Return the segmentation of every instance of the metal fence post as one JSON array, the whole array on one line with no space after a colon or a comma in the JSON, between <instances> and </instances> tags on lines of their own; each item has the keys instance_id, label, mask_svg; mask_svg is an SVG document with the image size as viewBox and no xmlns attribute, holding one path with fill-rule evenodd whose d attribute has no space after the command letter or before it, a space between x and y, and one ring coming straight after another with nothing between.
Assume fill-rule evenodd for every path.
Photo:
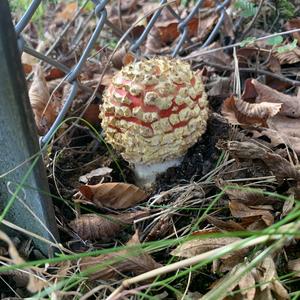
<instances>
[{"instance_id":1,"label":"metal fence post","mask_svg":"<svg viewBox=\"0 0 300 300\"><path fill-rule=\"evenodd\" d=\"M58 239L58 234L53 207L49 195L49 189L47 181L45 169L40 155L31 172L29 172L34 160L30 160L25 163L24 162L34 155L39 152L39 145L33 115L29 101L26 84L19 53L17 45L16 35L11 18L8 2L7 0L1 0L0 3L0 80L0 222L3 217L18 226L36 234L52 242ZM45 254L49 254L49 244L38 239L34 239L36 246ZM6 175L1 176L21 164L22 165ZM23 187L18 184L25 180ZM7 212L8 204L12 205ZM16 194L19 185L20 191ZM28 176L25 182L26 172Z\"/></svg>"}]
</instances>

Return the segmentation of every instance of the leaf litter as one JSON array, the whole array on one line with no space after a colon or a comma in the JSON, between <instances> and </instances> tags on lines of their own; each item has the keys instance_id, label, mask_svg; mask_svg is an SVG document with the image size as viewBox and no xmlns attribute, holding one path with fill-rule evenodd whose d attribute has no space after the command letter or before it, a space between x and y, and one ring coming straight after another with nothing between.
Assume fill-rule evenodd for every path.
<instances>
[{"instance_id":1,"label":"leaf litter","mask_svg":"<svg viewBox=\"0 0 300 300\"><path fill-rule=\"evenodd\" d=\"M292 237L248 269L249 265L272 243L271 239L266 243L235 250L222 255L200 268L193 269L186 277L182 276L184 268L172 269L172 265L211 251L225 248L236 242L243 242L249 236L259 236L295 212L300 194L299 154L300 150L299 122L300 112L298 81L299 48L294 41L299 41L299 32L289 34L284 37L255 41L256 37L299 27L299 16L288 20L280 12L276 20L271 7L263 5L259 11L258 2L242 0L237 11L233 3L228 4L223 25L205 50L199 48L212 31L219 17L215 11L216 1L204 1L202 9L188 21L188 39L179 53L180 58L188 60L204 79L211 111L206 134L186 153L181 166L171 168L157 178L155 188L145 191L135 185L130 166L104 144L96 133L100 133L99 106L102 102L103 91L108 86L115 71L136 60L154 55L169 55L175 48L180 37L179 20L172 11L182 18L193 9L194 1L175 1L171 4L172 10L164 9L137 53L130 52L130 43L124 42L109 61L115 46L125 31L131 29L128 40L139 38L159 5L145 1L118 1L117 5L107 4L108 18L115 28L105 27L78 79L80 88L68 113L69 117L81 117L90 123L67 121L59 131L44 157L63 245L73 254L89 255L75 260L45 264L43 269L26 269L29 273L24 276L17 271L3 276L15 278L11 284L14 288L19 281L18 292L24 297L29 297L49 286L47 280L56 284L81 274L88 278L78 295L90 295L91 299L106 299L111 292L116 292L116 299L128 297L138 299L140 290L150 296L171 299L190 299L183 295L204 299L288 299L300 289L299 281L292 281L290 277L299 278L299 236ZM24 37L33 48L50 55L70 68L74 66L88 41L89 34L95 27L89 6L71 2L54 4L46 11L45 26L43 36L34 21L27 27ZM41 136L51 127L70 90L70 85L63 82L64 72L23 54L22 62L28 81L29 95L38 131ZM4 263L10 257L10 264L23 263L12 251L12 244L5 239L9 253L0 257ZM240 41L243 46L236 49L239 70L235 70L232 49L221 48ZM240 98L234 89L235 73L239 71L243 92ZM162 276L144 280L143 276L166 267L171 268ZM51 51L51 46L66 26L70 27ZM40 257L31 249L25 260L29 261ZM222 285L226 286L218 298L210 296ZM4 283L2 297L14 296ZM57 290L52 295L65 299L66 292ZM164 279L170 280L173 290L165 288ZM132 279L134 284L125 285L119 281ZM259 13L251 26L254 13ZM132 26L133 22L143 17L140 22ZM99 250L105 254L94 255Z\"/></svg>"}]
</instances>

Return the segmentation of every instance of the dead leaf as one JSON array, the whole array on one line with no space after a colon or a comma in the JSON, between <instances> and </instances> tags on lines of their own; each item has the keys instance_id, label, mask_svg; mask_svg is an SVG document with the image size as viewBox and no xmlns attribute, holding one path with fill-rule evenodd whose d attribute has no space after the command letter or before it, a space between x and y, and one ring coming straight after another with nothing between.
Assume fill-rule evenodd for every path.
<instances>
[{"instance_id":1,"label":"dead leaf","mask_svg":"<svg viewBox=\"0 0 300 300\"><path fill-rule=\"evenodd\" d=\"M282 219L285 215L286 216L292 211L295 204L295 194L294 192L289 195L289 196L284 202L282 209L281 217Z\"/></svg>"},{"instance_id":2,"label":"dead leaf","mask_svg":"<svg viewBox=\"0 0 300 300\"><path fill-rule=\"evenodd\" d=\"M241 296L242 294L244 298L242 299L247 300L251 300L255 299L256 288L255 285L255 279L252 273L251 272L247 272L239 281L238 284L241 291L240 290Z\"/></svg>"},{"instance_id":3,"label":"dead leaf","mask_svg":"<svg viewBox=\"0 0 300 300\"><path fill-rule=\"evenodd\" d=\"M244 187L240 185L231 183L229 184L224 181L220 182L220 181L216 183L217 185L220 189L224 189L224 191L231 201L232 200L236 200L246 205L250 206L267 205L272 205L277 203L281 201L282 200L275 199L272 197L263 194L263 190L261 189L256 188L255 191L249 191L247 188L249 187Z\"/></svg>"},{"instance_id":4,"label":"dead leaf","mask_svg":"<svg viewBox=\"0 0 300 300\"><path fill-rule=\"evenodd\" d=\"M207 216L206 218L208 222L215 226L219 229L223 231L244 231L245 229L244 227L237 223L232 220L230 220L226 221L226 222L219 219L211 216Z\"/></svg>"},{"instance_id":5,"label":"dead leaf","mask_svg":"<svg viewBox=\"0 0 300 300\"><path fill-rule=\"evenodd\" d=\"M184 242L171 252L171 255L175 256L188 258L203 253L207 252L211 250L216 249L237 241L242 239L234 237L225 237L223 238L213 238L195 239L188 241Z\"/></svg>"},{"instance_id":6,"label":"dead leaf","mask_svg":"<svg viewBox=\"0 0 300 300\"><path fill-rule=\"evenodd\" d=\"M247 275L252 273L246 273L246 275L242 276L243 271L247 268L247 264L245 263L240 263L232 268L227 274L220 279L213 283L210 287L210 291L204 295L203 299L214 299L212 294L212 292L213 294L215 289L219 289L220 293L220 286L230 279L230 278L235 277L236 279L231 285L226 287L226 289L222 289L223 294L219 294L219 298L217 299L233 299L225 297L230 294L230 292L236 289L240 284L240 282L243 287L243 284L247 284L248 289L250 286L250 282L252 284L253 282L252 277L254 280L253 275L249 282L245 283L245 281L244 276L250 278L251 275ZM237 299L247 299L251 300L254 298L247 298L241 293L242 294L242 298L238 297ZM245 294L251 296L253 293L253 287L250 291L248 290L249 294ZM254 295L255 293L255 284L254 286ZM236 275L241 274L240 277ZM236 294L239 296L239 294L235 293Z\"/></svg>"},{"instance_id":7,"label":"dead leaf","mask_svg":"<svg viewBox=\"0 0 300 300\"><path fill-rule=\"evenodd\" d=\"M85 197L95 204L98 208L107 207L117 209L123 209L131 207L145 200L147 195L143 190L134 185L125 183L102 183L95 185L89 185L81 186L79 190Z\"/></svg>"},{"instance_id":8,"label":"dead leaf","mask_svg":"<svg viewBox=\"0 0 300 300\"><path fill-rule=\"evenodd\" d=\"M31 267L31 268L26 270L27 272L26 276L27 278L27 282L26 282L26 278L22 278L24 279L27 284L27 290L32 293L36 293L40 291L49 284L48 283L48 282L40 272L39 268L35 267ZM8 247L8 252L12 261L13 264L21 264L25 263L25 260L20 256L18 251L15 246L11 240L4 232L0 231L0 240L1 240L7 243Z\"/></svg>"},{"instance_id":9,"label":"dead leaf","mask_svg":"<svg viewBox=\"0 0 300 300\"><path fill-rule=\"evenodd\" d=\"M65 73L59 69L55 68L51 68L45 75L46 82L47 81L49 81L57 79L62 78L65 76Z\"/></svg>"},{"instance_id":10,"label":"dead leaf","mask_svg":"<svg viewBox=\"0 0 300 300\"><path fill-rule=\"evenodd\" d=\"M251 67L253 66L253 62L256 62L259 66L259 63L263 63L267 62L266 66L273 72L276 73L281 73L281 66L279 61L278 58L276 58L274 54L270 54L269 51L262 51L259 47L255 47L249 46L247 47L239 48L237 51L237 55L240 67Z\"/></svg>"},{"instance_id":11,"label":"dead leaf","mask_svg":"<svg viewBox=\"0 0 300 300\"><path fill-rule=\"evenodd\" d=\"M130 45L129 43L124 45L120 48L119 48L113 56L111 60L114 67L118 69L120 69L124 66L135 61L135 55L131 52L129 50Z\"/></svg>"},{"instance_id":12,"label":"dead leaf","mask_svg":"<svg viewBox=\"0 0 300 300\"><path fill-rule=\"evenodd\" d=\"M282 108L279 114L289 117L296 118L300 118L300 96L291 96L277 91L265 85L254 79L247 82L247 88L251 88L251 84L255 90L257 94L256 101L258 103L264 102L275 103L282 103Z\"/></svg>"},{"instance_id":13,"label":"dead leaf","mask_svg":"<svg viewBox=\"0 0 300 300\"><path fill-rule=\"evenodd\" d=\"M35 68L33 81L31 86L29 90L29 97L32 108L34 113L35 119L39 134L43 135L46 133L54 121L57 114L58 104L53 100L49 102L50 94L46 82L41 65L36 65Z\"/></svg>"},{"instance_id":14,"label":"dead leaf","mask_svg":"<svg viewBox=\"0 0 300 300\"><path fill-rule=\"evenodd\" d=\"M297 29L300 28L300 18L289 19L284 25L284 28L288 31L293 29ZM300 33L298 32L294 32L290 35L294 36L292 37L298 41L298 44L300 44Z\"/></svg>"},{"instance_id":15,"label":"dead leaf","mask_svg":"<svg viewBox=\"0 0 300 300\"><path fill-rule=\"evenodd\" d=\"M300 277L300 258L292 260L290 260L288 262L288 269L289 271L294 273L293 276L296 277Z\"/></svg>"},{"instance_id":16,"label":"dead leaf","mask_svg":"<svg viewBox=\"0 0 300 300\"><path fill-rule=\"evenodd\" d=\"M101 216L96 214L85 214L74 220L69 223L69 226L79 235L81 239L86 240L95 240L103 242L108 242L113 240L115 236L117 236L124 227L133 223L133 221L145 216L150 215L148 210L143 211L138 211L131 213L125 213L118 215L114 215L110 214Z\"/></svg>"},{"instance_id":17,"label":"dead leaf","mask_svg":"<svg viewBox=\"0 0 300 300\"><path fill-rule=\"evenodd\" d=\"M137 231L132 237L130 241L125 245L130 247L129 248L116 252L110 253L112 254L101 255L97 257L87 257L82 259L79 263L80 267L82 271L86 271L90 268L94 268L95 266L99 265L100 270L93 270L93 272L88 275L91 280L102 279L106 280L120 277L124 273L130 272L134 275L138 275L157 268L161 267L161 264L157 263L149 254L139 247L140 245L138 231Z\"/></svg>"},{"instance_id":18,"label":"dead leaf","mask_svg":"<svg viewBox=\"0 0 300 300\"><path fill-rule=\"evenodd\" d=\"M224 143L220 142L217 145L217 147L228 150L233 156L244 159L260 159L269 169L274 175L279 182L285 179L291 178L297 181L300 181L300 173L291 163L281 156L275 153L272 153L271 150L262 147L254 143L248 142L229 141Z\"/></svg>"},{"instance_id":19,"label":"dead leaf","mask_svg":"<svg viewBox=\"0 0 300 300\"><path fill-rule=\"evenodd\" d=\"M269 128L255 127L257 128L251 128L250 131L254 139L266 137L270 140L270 144L275 147L279 145L284 144L291 147L296 153L300 153L300 138L295 137L295 138L290 137L283 133L279 132L276 130Z\"/></svg>"},{"instance_id":20,"label":"dead leaf","mask_svg":"<svg viewBox=\"0 0 300 300\"><path fill-rule=\"evenodd\" d=\"M70 21L76 12L76 11L78 8L78 3L76 2L71 2L69 3L63 4L63 6L62 10L58 13L57 14L54 20L54 23L56 23Z\"/></svg>"},{"instance_id":21,"label":"dead leaf","mask_svg":"<svg viewBox=\"0 0 300 300\"><path fill-rule=\"evenodd\" d=\"M179 22L175 17L171 16L171 20L156 22L154 26L158 29L158 36L157 36L162 43L164 45L168 44L172 42L177 39L177 38L180 34L178 27ZM188 37L195 36L197 32L199 19L194 17L188 23Z\"/></svg>"},{"instance_id":22,"label":"dead leaf","mask_svg":"<svg viewBox=\"0 0 300 300\"><path fill-rule=\"evenodd\" d=\"M232 215L236 218L260 217L261 217L264 222L268 226L272 225L274 222L274 218L270 211L261 209L257 209L251 208L242 203L238 201L233 200L229 202L229 208L231 212Z\"/></svg>"},{"instance_id":23,"label":"dead leaf","mask_svg":"<svg viewBox=\"0 0 300 300\"><path fill-rule=\"evenodd\" d=\"M159 219L156 223L152 228L145 238L144 241L149 241L161 239L167 235L171 230L173 227L173 226L170 215L168 215Z\"/></svg>"},{"instance_id":24,"label":"dead leaf","mask_svg":"<svg viewBox=\"0 0 300 300\"><path fill-rule=\"evenodd\" d=\"M286 290L279 281L277 277L277 273L275 264L271 256L267 256L261 263L257 268L259 277L260 290L262 291L266 289L270 289L272 291L278 296L279 296L279 299L289 299L289 296Z\"/></svg>"},{"instance_id":25,"label":"dead leaf","mask_svg":"<svg viewBox=\"0 0 300 300\"><path fill-rule=\"evenodd\" d=\"M294 64L299 62L300 60L300 48L299 47L292 49L292 50L281 53L276 52L274 55L278 60L279 60L280 64Z\"/></svg>"},{"instance_id":26,"label":"dead leaf","mask_svg":"<svg viewBox=\"0 0 300 300\"><path fill-rule=\"evenodd\" d=\"M91 125L96 126L99 124L99 115L100 113L99 104L95 104L91 103L85 110L84 114L82 118L91 124Z\"/></svg>"},{"instance_id":27,"label":"dead leaf","mask_svg":"<svg viewBox=\"0 0 300 300\"><path fill-rule=\"evenodd\" d=\"M103 177L110 174L113 170L113 169L106 167L103 167L95 169L88 173L79 177L79 181L83 183L88 183L92 178L97 177Z\"/></svg>"},{"instance_id":28,"label":"dead leaf","mask_svg":"<svg viewBox=\"0 0 300 300\"><path fill-rule=\"evenodd\" d=\"M247 111L243 113L237 109L235 101L232 97L227 99L224 103L222 109L223 114L231 124L238 125L258 125L271 128L269 129L271 130L265 129L265 135L269 137L275 144L285 143L297 153L300 153L300 124L299 120L300 114L300 95L294 96L287 95L277 91L261 83L254 79L250 80L246 80L245 87L242 98L245 100L255 101L260 104L265 102L274 104L282 104L280 111L276 115L272 114L267 118L256 118L250 117L247 113ZM252 130L255 134L259 136L258 131L263 131L264 129L258 127ZM273 111L275 114L276 110Z\"/></svg>"},{"instance_id":29,"label":"dead leaf","mask_svg":"<svg viewBox=\"0 0 300 300\"><path fill-rule=\"evenodd\" d=\"M278 103L260 102L262 103L249 103L233 96L231 96L224 101L222 109L222 114L228 119L231 124L237 124L235 125L244 124L257 124L267 127L267 122L266 124L267 119L276 115L280 111L282 104Z\"/></svg>"}]
</instances>

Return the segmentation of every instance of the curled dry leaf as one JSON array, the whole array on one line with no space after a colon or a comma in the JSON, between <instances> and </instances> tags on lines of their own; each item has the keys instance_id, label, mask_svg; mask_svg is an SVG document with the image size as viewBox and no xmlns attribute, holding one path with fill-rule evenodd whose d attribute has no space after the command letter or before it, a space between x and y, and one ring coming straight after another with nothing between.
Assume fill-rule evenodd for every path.
<instances>
[{"instance_id":1,"label":"curled dry leaf","mask_svg":"<svg viewBox=\"0 0 300 300\"><path fill-rule=\"evenodd\" d=\"M229 207L232 215L236 218L241 218L258 217L262 219L267 226L271 226L274 222L274 218L270 211L266 209L262 209L256 208L255 207L251 208L242 203L238 201L233 200L229 202Z\"/></svg>"},{"instance_id":2,"label":"curled dry leaf","mask_svg":"<svg viewBox=\"0 0 300 300\"><path fill-rule=\"evenodd\" d=\"M294 64L299 62L300 60L300 48L298 47L289 51L281 53L274 53L274 56L279 60L280 64Z\"/></svg>"},{"instance_id":3,"label":"curled dry leaf","mask_svg":"<svg viewBox=\"0 0 300 300\"><path fill-rule=\"evenodd\" d=\"M241 231L245 230L243 226L233 221L234 220L223 221L217 218L211 216L207 216L206 218L209 223L210 223L219 229L223 231Z\"/></svg>"},{"instance_id":4,"label":"curled dry leaf","mask_svg":"<svg viewBox=\"0 0 300 300\"><path fill-rule=\"evenodd\" d=\"M282 104L278 103L270 103L266 102L258 103L249 103L243 100L237 98L233 96L231 96L224 101L222 109L222 114L228 119L230 123L238 125L239 124L258 124L263 126L267 126L267 119L274 116L280 111Z\"/></svg>"},{"instance_id":5,"label":"curled dry leaf","mask_svg":"<svg viewBox=\"0 0 300 300\"><path fill-rule=\"evenodd\" d=\"M252 67L251 62L256 61L257 63L261 62L262 63L266 63L266 67L268 67L272 72L277 73L281 73L281 66L279 61L272 52L272 54L271 54L267 51L261 51L260 47L247 46L241 48L237 50L237 55L239 62L239 66L242 67ZM262 46L265 47L265 45Z\"/></svg>"},{"instance_id":6,"label":"curled dry leaf","mask_svg":"<svg viewBox=\"0 0 300 300\"><path fill-rule=\"evenodd\" d=\"M215 299L215 295L211 295L214 293L215 289L219 289L218 299L229 299L225 296L231 291L235 290L235 295L238 296L237 299L249 300L253 300L256 293L255 284L255 280L251 272L245 270L248 268L246 263L240 263L231 269L227 274L217 281L213 283L209 292L204 295L203 299ZM225 289L220 290L222 285L232 278L232 277L236 278L229 287L228 285ZM242 290L244 286L247 290ZM248 272L244 275L245 271ZM238 297L242 295L242 298ZM239 290L236 289L239 288Z\"/></svg>"},{"instance_id":7,"label":"curled dry leaf","mask_svg":"<svg viewBox=\"0 0 300 300\"><path fill-rule=\"evenodd\" d=\"M250 116L247 111L242 111L237 108L235 100L233 97L228 98L224 103L222 109L223 114L231 124L238 125L259 125L265 127L270 127L264 130L264 135L270 138L277 145L283 142L291 147L296 153L300 154L300 124L299 120L300 116L300 95L294 96L287 95L269 87L261 83L254 79L245 81L245 89L242 98L245 100L255 100L256 104L250 104L253 105L260 105L263 103L270 103L263 105L264 109L269 105L272 107L271 114L267 114L262 118L258 115ZM274 114L279 105L281 105L280 111L276 114ZM254 134L258 135L256 131L253 128Z\"/></svg>"},{"instance_id":8,"label":"curled dry leaf","mask_svg":"<svg viewBox=\"0 0 300 300\"><path fill-rule=\"evenodd\" d=\"M71 3L63 4L60 12L58 12L54 20L54 23L56 23L70 21L76 12L76 11L78 7L78 3L76 2L69 2Z\"/></svg>"},{"instance_id":9,"label":"curled dry leaf","mask_svg":"<svg viewBox=\"0 0 300 300\"><path fill-rule=\"evenodd\" d=\"M102 216L95 214L85 214L78 218L70 222L69 225L83 240L95 240L103 242L108 242L113 240L115 236L119 234L122 229L128 225L133 223L133 221L145 216L150 215L148 210L143 211L138 211L131 213L124 213L120 215L108 215Z\"/></svg>"},{"instance_id":10,"label":"curled dry leaf","mask_svg":"<svg viewBox=\"0 0 300 300\"><path fill-rule=\"evenodd\" d=\"M250 191L246 189L248 188L237 184L230 183L230 188L226 188L225 187L228 187L228 185L225 181L221 182L220 181L216 184L220 189L224 189L225 194L228 196L230 200L237 200L242 203L248 205L272 205L277 203L281 201L282 200L275 199L272 197L263 194L263 190L261 189L256 188L255 191Z\"/></svg>"},{"instance_id":11,"label":"curled dry leaf","mask_svg":"<svg viewBox=\"0 0 300 300\"><path fill-rule=\"evenodd\" d=\"M290 260L288 262L288 269L289 271L294 273L293 276L296 277L300 277L300 258L292 260Z\"/></svg>"},{"instance_id":12,"label":"curled dry leaf","mask_svg":"<svg viewBox=\"0 0 300 300\"><path fill-rule=\"evenodd\" d=\"M289 19L284 25L284 28L288 31L293 29L297 29L300 28L300 18ZM300 44L300 34L298 31L296 32L291 33L294 39L295 39L299 42L297 43Z\"/></svg>"},{"instance_id":13,"label":"curled dry leaf","mask_svg":"<svg viewBox=\"0 0 300 300\"><path fill-rule=\"evenodd\" d=\"M136 232L132 237L130 241L126 244L130 248L116 252L110 253L112 254L101 255L97 257L87 257L82 259L79 263L81 270L86 271L90 268L93 268L93 272L88 275L91 280L100 279L106 280L120 277L121 274L130 272L134 275L138 275L157 268L161 267L161 264L157 263L151 256L140 247L138 232ZM95 271L95 266L99 265L99 269Z\"/></svg>"},{"instance_id":14,"label":"curled dry leaf","mask_svg":"<svg viewBox=\"0 0 300 300\"><path fill-rule=\"evenodd\" d=\"M242 295L244 300L251 300L255 299L255 294L256 290L255 285L255 279L252 273L250 271L240 278L240 279L238 283L240 290L241 295Z\"/></svg>"},{"instance_id":15,"label":"curled dry leaf","mask_svg":"<svg viewBox=\"0 0 300 300\"><path fill-rule=\"evenodd\" d=\"M184 242L171 252L172 255L175 256L183 257L187 258L192 257L199 254L207 252L211 250L219 248L237 241L242 239L234 237L233 237L226 237L222 238L213 238L195 239Z\"/></svg>"},{"instance_id":16,"label":"curled dry leaf","mask_svg":"<svg viewBox=\"0 0 300 300\"><path fill-rule=\"evenodd\" d=\"M281 156L271 151L256 144L249 142L228 141L224 143L222 142L218 143L218 147L228 150L234 156L238 158L247 159L260 159L269 169L274 175L279 182L285 179L291 178L297 181L300 181L300 172L291 163Z\"/></svg>"},{"instance_id":17,"label":"curled dry leaf","mask_svg":"<svg viewBox=\"0 0 300 300\"><path fill-rule=\"evenodd\" d=\"M57 113L57 103L56 106L53 100L49 102L50 94L46 82L41 65L35 65L34 76L32 84L29 90L29 97L35 118L36 125L38 129L39 134L45 134L48 130L54 121L56 117Z\"/></svg>"},{"instance_id":18,"label":"curled dry leaf","mask_svg":"<svg viewBox=\"0 0 300 300\"><path fill-rule=\"evenodd\" d=\"M257 274L258 276L257 280L260 285L260 289L261 291L265 290L269 290L273 292L275 299L289 299L289 297L288 293L278 279L277 276L276 266L271 256L267 256L261 263L257 268Z\"/></svg>"},{"instance_id":19,"label":"curled dry leaf","mask_svg":"<svg viewBox=\"0 0 300 300\"><path fill-rule=\"evenodd\" d=\"M88 173L79 177L79 181L83 183L88 183L92 178L97 177L102 177L110 174L113 170L113 169L106 167L103 167L95 169Z\"/></svg>"},{"instance_id":20,"label":"curled dry leaf","mask_svg":"<svg viewBox=\"0 0 300 300\"><path fill-rule=\"evenodd\" d=\"M122 183L102 183L95 185L85 185L80 187L80 192L88 199L95 204L99 208L103 207L107 207L115 209L123 209L131 207L141 202L146 199L147 195L143 190L132 184Z\"/></svg>"},{"instance_id":21,"label":"curled dry leaf","mask_svg":"<svg viewBox=\"0 0 300 300\"><path fill-rule=\"evenodd\" d=\"M254 79L252 79L247 81L246 86L246 90L253 89L257 95L255 99L257 103L265 102L274 103L282 103L282 108L280 114L290 117L296 118L300 118L300 96L291 96L277 91L265 85Z\"/></svg>"},{"instance_id":22,"label":"curled dry leaf","mask_svg":"<svg viewBox=\"0 0 300 300\"><path fill-rule=\"evenodd\" d=\"M42 290L44 287L48 285L47 281L42 277L44 277L40 272L39 268L35 267L31 267L31 270L26 270L26 278L25 275L22 279L24 283L27 283L27 290L32 293L36 293ZM12 263L16 264L20 264L25 263L24 259L20 256L18 251L15 246L11 240L4 232L0 231L0 240L1 240L7 243L8 247L8 252L12 261ZM20 275L16 279L20 279Z\"/></svg>"},{"instance_id":23,"label":"curled dry leaf","mask_svg":"<svg viewBox=\"0 0 300 300\"><path fill-rule=\"evenodd\" d=\"M130 44L128 43L126 43L120 48L116 51L111 60L114 67L118 69L120 69L124 66L135 61L135 57L133 53L129 51Z\"/></svg>"},{"instance_id":24,"label":"curled dry leaf","mask_svg":"<svg viewBox=\"0 0 300 300\"><path fill-rule=\"evenodd\" d=\"M289 132L286 134L273 129L260 127L258 128L252 128L250 132L251 132L253 138L262 138L266 137L270 140L270 144L275 147L282 144L283 145L287 145L292 149L299 155L300 155L300 137L295 137L289 136ZM285 124L289 124L290 123L284 122L283 125ZM287 127L287 125L284 130L282 131L286 131ZM275 125L278 125L278 121L277 124ZM288 129L289 131L289 126Z\"/></svg>"}]
</instances>

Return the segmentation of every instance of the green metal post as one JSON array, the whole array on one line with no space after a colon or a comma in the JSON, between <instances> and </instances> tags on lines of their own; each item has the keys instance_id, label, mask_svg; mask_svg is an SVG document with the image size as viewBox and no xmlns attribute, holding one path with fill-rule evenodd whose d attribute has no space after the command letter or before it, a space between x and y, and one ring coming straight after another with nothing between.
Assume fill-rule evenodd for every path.
<instances>
[{"instance_id":1,"label":"green metal post","mask_svg":"<svg viewBox=\"0 0 300 300\"><path fill-rule=\"evenodd\" d=\"M4 219L26 230L34 233L47 240L52 242L58 239L58 232L53 208L51 200L49 196L49 189L45 170L41 156L37 159L31 172L30 172L34 159L28 159L40 151L38 141L33 115L28 96L26 84L17 44L16 36L7 0L0 0L0 120L0 221L4 216ZM45 241L35 238L34 243L44 254L48 254L51 247ZM20 235L20 233L16 231L8 231L12 234ZM18 185L23 181L25 181L23 187ZM20 191L16 194L18 187Z\"/></svg>"}]
</instances>

